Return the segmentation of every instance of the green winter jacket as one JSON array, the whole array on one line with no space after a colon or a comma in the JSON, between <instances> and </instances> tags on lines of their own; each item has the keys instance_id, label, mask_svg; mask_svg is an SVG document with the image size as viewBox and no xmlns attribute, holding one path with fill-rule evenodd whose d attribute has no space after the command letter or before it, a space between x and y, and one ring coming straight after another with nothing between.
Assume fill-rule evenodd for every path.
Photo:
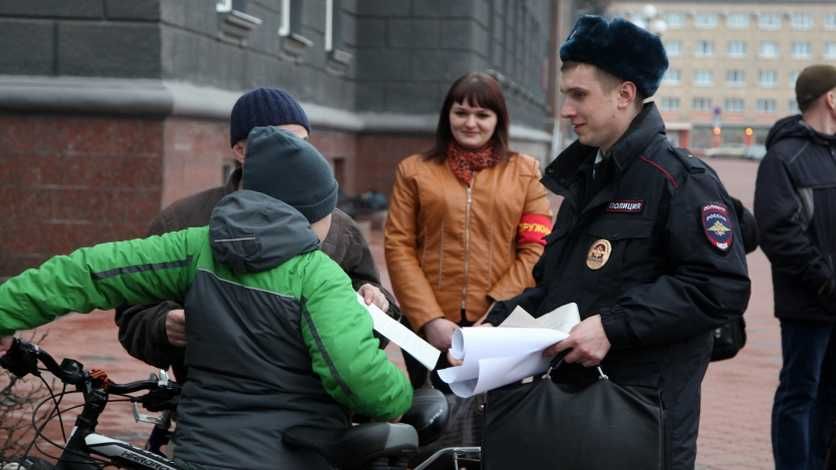
<instances>
[{"instance_id":1,"label":"green winter jacket","mask_svg":"<svg viewBox=\"0 0 836 470\"><path fill-rule=\"evenodd\" d=\"M42 325L65 313L107 309L125 303L138 304L164 300L183 302L187 312L187 338L186 363L190 371L178 408L178 423L175 439L178 458L207 468L329 468L321 457L285 447L281 442L283 430L296 425L319 426L328 430L349 427L348 411L387 420L403 414L411 404L412 390L404 374L389 361L372 334L372 319L358 302L350 280L330 258L318 250L318 241L302 215L282 202L254 191L238 191L223 198L214 211L208 227L193 228L142 239L102 244L57 257L0 285L0 336Z\"/></svg>"}]
</instances>

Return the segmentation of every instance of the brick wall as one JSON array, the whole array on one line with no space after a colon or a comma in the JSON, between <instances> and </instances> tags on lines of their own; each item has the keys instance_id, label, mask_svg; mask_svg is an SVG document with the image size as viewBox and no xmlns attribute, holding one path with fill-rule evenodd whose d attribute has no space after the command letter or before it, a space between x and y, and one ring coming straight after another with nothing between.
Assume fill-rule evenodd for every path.
<instances>
[{"instance_id":1,"label":"brick wall","mask_svg":"<svg viewBox=\"0 0 836 470\"><path fill-rule=\"evenodd\" d=\"M149 220L159 210L161 189L162 121L153 119L115 118L44 115L0 114L0 251L0 277L13 275L55 254L66 253L75 248L103 241L129 238L143 233Z\"/></svg>"}]
</instances>

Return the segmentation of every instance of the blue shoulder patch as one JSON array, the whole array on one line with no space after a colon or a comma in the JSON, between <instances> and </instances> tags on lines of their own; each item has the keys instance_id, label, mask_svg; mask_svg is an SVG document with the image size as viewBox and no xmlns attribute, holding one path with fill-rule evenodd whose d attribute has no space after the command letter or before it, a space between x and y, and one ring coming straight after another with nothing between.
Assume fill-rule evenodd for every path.
<instances>
[{"instance_id":1,"label":"blue shoulder patch","mask_svg":"<svg viewBox=\"0 0 836 470\"><path fill-rule=\"evenodd\" d=\"M721 203L711 203L703 206L701 212L701 219L704 232L709 243L716 249L724 253L729 251L733 243L733 233L732 220L729 215L729 211L725 205Z\"/></svg>"}]
</instances>

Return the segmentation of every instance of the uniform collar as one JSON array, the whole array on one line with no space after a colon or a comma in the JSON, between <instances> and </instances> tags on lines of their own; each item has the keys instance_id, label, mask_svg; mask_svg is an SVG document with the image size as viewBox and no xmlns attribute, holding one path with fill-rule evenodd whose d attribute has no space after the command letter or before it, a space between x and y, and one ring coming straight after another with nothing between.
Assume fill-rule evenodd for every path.
<instances>
[{"instance_id":1,"label":"uniform collar","mask_svg":"<svg viewBox=\"0 0 836 470\"><path fill-rule=\"evenodd\" d=\"M623 173L641 154L644 149L648 147L656 136L665 133L664 121L653 102L644 105L641 111L633 120L627 130L612 147L608 158L613 158L614 170L617 174ZM560 154L552 163L547 166L542 182L549 190L558 194L563 194L570 189L588 166L591 170L592 161L598 153L598 148L584 145L576 140Z\"/></svg>"}]
</instances>

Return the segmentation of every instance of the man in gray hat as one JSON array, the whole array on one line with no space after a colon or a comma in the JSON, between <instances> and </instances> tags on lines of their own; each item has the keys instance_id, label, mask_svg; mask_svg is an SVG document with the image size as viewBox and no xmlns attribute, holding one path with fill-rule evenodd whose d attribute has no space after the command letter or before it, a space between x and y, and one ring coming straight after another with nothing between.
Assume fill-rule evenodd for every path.
<instances>
[{"instance_id":1,"label":"man in gray hat","mask_svg":"<svg viewBox=\"0 0 836 470\"><path fill-rule=\"evenodd\" d=\"M761 246L771 263L774 291L774 312L781 325L783 364L772 410L772 443L776 469L823 469L827 447L833 434L834 408L836 401L836 256L836 67L829 65L814 65L803 69L796 82L796 97L801 114L780 119L771 129L766 141L767 153L759 167L755 196L755 212L760 232Z\"/></svg>"},{"instance_id":2,"label":"man in gray hat","mask_svg":"<svg viewBox=\"0 0 836 470\"><path fill-rule=\"evenodd\" d=\"M695 157L673 148L665 136L665 125L654 103L644 101L655 93L668 63L660 38L622 19L607 20L596 16L583 16L561 48L561 91L565 96L560 115L571 123L578 138L547 167L542 182L548 189L564 197L543 257L534 269L536 285L510 301L498 304L486 320L497 325L517 304L539 316L572 301L578 305L582 320L571 332L568 338L545 351L548 356L570 349L565 358L579 379L587 375L584 369L599 365L617 384L647 393L665 408L667 445L673 470L694 469L700 409L700 389L712 349L712 330L740 316L748 303L750 286L740 228L732 201L714 171Z\"/></svg>"},{"instance_id":3,"label":"man in gray hat","mask_svg":"<svg viewBox=\"0 0 836 470\"><path fill-rule=\"evenodd\" d=\"M219 200L240 188L247 145L247 136L253 128L260 126L275 126L304 139L309 138L310 126L307 115L295 98L281 88L257 88L246 93L237 100L230 114L230 146L237 166L224 186L213 188L177 201L164 210L151 222L148 235L157 235L190 227L208 225L211 212ZM170 365L179 381L184 379L183 353L185 344L185 310L176 302L167 301L153 305L125 306L118 308L115 319L119 327L119 340L131 355L152 365L167 369ZM351 278L354 288L359 290L369 304L374 302L378 307L396 317L401 316L390 295L380 288L379 275L367 242L354 221L338 208L334 212L332 225L321 247Z\"/></svg>"}]
</instances>

